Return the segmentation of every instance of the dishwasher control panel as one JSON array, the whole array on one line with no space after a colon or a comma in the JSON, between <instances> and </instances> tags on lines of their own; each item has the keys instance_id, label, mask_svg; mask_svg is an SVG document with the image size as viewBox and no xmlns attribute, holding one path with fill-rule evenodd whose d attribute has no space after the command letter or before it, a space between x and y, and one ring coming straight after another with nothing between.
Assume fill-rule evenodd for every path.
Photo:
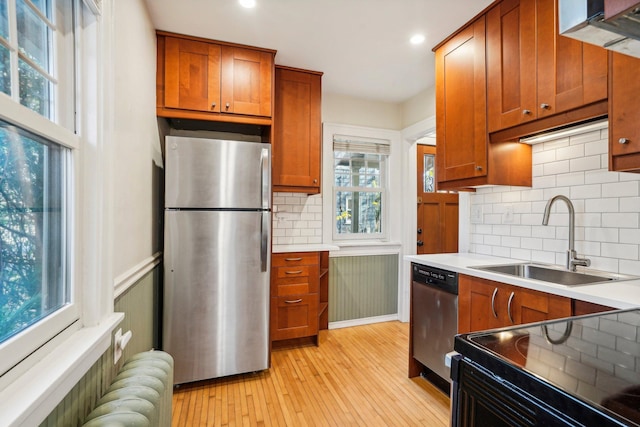
<instances>
[{"instance_id":1,"label":"dishwasher control panel","mask_svg":"<svg viewBox=\"0 0 640 427\"><path fill-rule=\"evenodd\" d=\"M436 287L453 294L458 294L458 273L446 270L418 264L412 263L412 281L415 282Z\"/></svg>"}]
</instances>

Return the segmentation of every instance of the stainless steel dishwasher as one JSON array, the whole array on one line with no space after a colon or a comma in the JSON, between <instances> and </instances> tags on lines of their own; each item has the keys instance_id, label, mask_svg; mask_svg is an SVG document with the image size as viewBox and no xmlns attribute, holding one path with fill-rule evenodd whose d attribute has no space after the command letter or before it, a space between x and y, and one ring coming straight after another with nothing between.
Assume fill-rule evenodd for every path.
<instances>
[{"instance_id":1,"label":"stainless steel dishwasher","mask_svg":"<svg viewBox=\"0 0 640 427\"><path fill-rule=\"evenodd\" d=\"M457 332L458 296L458 274L447 270L412 263L412 277L411 304L413 324L412 342L413 346L413 357L423 365L442 379L450 383L450 368L445 365L445 355L453 350L454 344L454 338Z\"/></svg>"}]
</instances>

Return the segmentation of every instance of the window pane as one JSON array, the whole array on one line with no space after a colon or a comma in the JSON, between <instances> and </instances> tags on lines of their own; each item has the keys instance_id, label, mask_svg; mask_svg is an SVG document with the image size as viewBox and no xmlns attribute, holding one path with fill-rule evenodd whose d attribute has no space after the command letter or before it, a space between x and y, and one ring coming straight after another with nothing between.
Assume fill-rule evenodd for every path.
<instances>
[{"instance_id":1,"label":"window pane","mask_svg":"<svg viewBox=\"0 0 640 427\"><path fill-rule=\"evenodd\" d=\"M337 232L340 234L352 233L353 234L378 234L382 232L381 225L381 218L382 204L380 192L362 192L338 191L336 194L336 222Z\"/></svg>"},{"instance_id":2,"label":"window pane","mask_svg":"<svg viewBox=\"0 0 640 427\"><path fill-rule=\"evenodd\" d=\"M435 192L435 156L431 154L425 154L424 157L423 183L423 192Z\"/></svg>"},{"instance_id":3,"label":"window pane","mask_svg":"<svg viewBox=\"0 0 640 427\"><path fill-rule=\"evenodd\" d=\"M10 53L7 48L0 44L0 91L8 95L11 95L11 86L10 63Z\"/></svg>"},{"instance_id":4,"label":"window pane","mask_svg":"<svg viewBox=\"0 0 640 427\"><path fill-rule=\"evenodd\" d=\"M68 156L68 150L59 146L45 142L20 131L4 122L0 123L0 343L70 302L67 276L66 237L65 183L67 179L66 160Z\"/></svg>"},{"instance_id":5,"label":"window pane","mask_svg":"<svg viewBox=\"0 0 640 427\"><path fill-rule=\"evenodd\" d=\"M53 3L49 0L31 0L31 3L39 9L41 13L49 19L51 20L51 3Z\"/></svg>"},{"instance_id":6,"label":"window pane","mask_svg":"<svg viewBox=\"0 0 640 427\"><path fill-rule=\"evenodd\" d=\"M16 1L17 10L18 44L21 52L36 63L50 74L51 72L49 57L50 46L51 30L39 16L22 0Z\"/></svg>"},{"instance_id":7,"label":"window pane","mask_svg":"<svg viewBox=\"0 0 640 427\"><path fill-rule=\"evenodd\" d=\"M50 118L50 113L51 91L52 93L51 83L41 74L24 61L19 60L19 76L20 98L20 103L45 117Z\"/></svg>"},{"instance_id":8,"label":"window pane","mask_svg":"<svg viewBox=\"0 0 640 427\"><path fill-rule=\"evenodd\" d=\"M0 1L0 37L5 38L3 39L8 39L9 35L8 16L7 1Z\"/></svg>"}]
</instances>

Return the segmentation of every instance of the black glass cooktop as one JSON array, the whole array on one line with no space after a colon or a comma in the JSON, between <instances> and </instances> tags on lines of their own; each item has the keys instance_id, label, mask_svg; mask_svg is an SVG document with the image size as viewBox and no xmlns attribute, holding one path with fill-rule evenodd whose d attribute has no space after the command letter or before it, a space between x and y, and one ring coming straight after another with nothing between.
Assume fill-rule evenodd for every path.
<instances>
[{"instance_id":1,"label":"black glass cooktop","mask_svg":"<svg viewBox=\"0 0 640 427\"><path fill-rule=\"evenodd\" d=\"M640 310L628 310L542 323L516 329L512 328L504 330L466 335L466 339L512 366L516 367L578 399L605 411L609 411L629 421L629 425L640 425Z\"/></svg>"}]
</instances>

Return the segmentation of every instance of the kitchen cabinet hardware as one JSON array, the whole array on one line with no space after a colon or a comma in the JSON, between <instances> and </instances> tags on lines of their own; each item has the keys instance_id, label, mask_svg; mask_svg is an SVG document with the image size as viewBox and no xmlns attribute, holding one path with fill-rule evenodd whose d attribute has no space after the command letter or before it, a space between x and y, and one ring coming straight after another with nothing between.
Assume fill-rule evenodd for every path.
<instances>
[{"instance_id":1,"label":"kitchen cabinet hardware","mask_svg":"<svg viewBox=\"0 0 640 427\"><path fill-rule=\"evenodd\" d=\"M230 103L227 102L225 105L225 109L228 111L230 107Z\"/></svg>"},{"instance_id":2,"label":"kitchen cabinet hardware","mask_svg":"<svg viewBox=\"0 0 640 427\"><path fill-rule=\"evenodd\" d=\"M312 194L319 194L321 190L321 81L323 73L281 66L275 66L275 103L272 148L272 167L273 191Z\"/></svg>"},{"instance_id":3,"label":"kitchen cabinet hardware","mask_svg":"<svg viewBox=\"0 0 640 427\"><path fill-rule=\"evenodd\" d=\"M550 105L546 103L542 103L541 105L540 103L540 108L546 110L550 109Z\"/></svg>"},{"instance_id":4,"label":"kitchen cabinet hardware","mask_svg":"<svg viewBox=\"0 0 640 427\"><path fill-rule=\"evenodd\" d=\"M498 313L496 312L495 305L495 300L498 292L498 288L496 287L493 292L492 294L491 301L491 308L494 318L498 319Z\"/></svg>"},{"instance_id":5,"label":"kitchen cabinet hardware","mask_svg":"<svg viewBox=\"0 0 640 427\"><path fill-rule=\"evenodd\" d=\"M483 167L481 166L476 166L476 170L478 171L482 171L483 169Z\"/></svg>"},{"instance_id":6,"label":"kitchen cabinet hardware","mask_svg":"<svg viewBox=\"0 0 640 427\"><path fill-rule=\"evenodd\" d=\"M285 261L290 262L296 261L300 261L304 258L300 257L295 257L297 258L285 258Z\"/></svg>"},{"instance_id":7,"label":"kitchen cabinet hardware","mask_svg":"<svg viewBox=\"0 0 640 427\"><path fill-rule=\"evenodd\" d=\"M214 102L211 104L211 109L214 110L215 110L217 104Z\"/></svg>"},{"instance_id":8,"label":"kitchen cabinet hardware","mask_svg":"<svg viewBox=\"0 0 640 427\"><path fill-rule=\"evenodd\" d=\"M300 298L301 299L291 300L285 300L285 303L290 304L296 304L301 302L304 301Z\"/></svg>"},{"instance_id":9,"label":"kitchen cabinet hardware","mask_svg":"<svg viewBox=\"0 0 640 427\"><path fill-rule=\"evenodd\" d=\"M511 323L513 324L515 323L512 314L512 306L513 300L515 296L515 292L511 292L510 297L509 295L507 310L508 317Z\"/></svg>"},{"instance_id":10,"label":"kitchen cabinet hardware","mask_svg":"<svg viewBox=\"0 0 640 427\"><path fill-rule=\"evenodd\" d=\"M294 275L300 274L304 271L300 270L298 270L294 271L285 271L285 274L292 275L296 274Z\"/></svg>"},{"instance_id":11,"label":"kitchen cabinet hardware","mask_svg":"<svg viewBox=\"0 0 640 427\"><path fill-rule=\"evenodd\" d=\"M522 114L525 115L529 115L531 114L531 110L527 109L523 109L525 110L522 110Z\"/></svg>"},{"instance_id":12,"label":"kitchen cabinet hardware","mask_svg":"<svg viewBox=\"0 0 640 427\"><path fill-rule=\"evenodd\" d=\"M424 242L422 240L418 240L416 244L420 247L424 245Z\"/></svg>"},{"instance_id":13,"label":"kitchen cabinet hardware","mask_svg":"<svg viewBox=\"0 0 640 427\"><path fill-rule=\"evenodd\" d=\"M625 144L629 143L629 139L625 138L621 138L617 141L621 144Z\"/></svg>"},{"instance_id":14,"label":"kitchen cabinet hardware","mask_svg":"<svg viewBox=\"0 0 640 427\"><path fill-rule=\"evenodd\" d=\"M418 228L417 231L418 234L422 234L422 228Z\"/></svg>"}]
</instances>

